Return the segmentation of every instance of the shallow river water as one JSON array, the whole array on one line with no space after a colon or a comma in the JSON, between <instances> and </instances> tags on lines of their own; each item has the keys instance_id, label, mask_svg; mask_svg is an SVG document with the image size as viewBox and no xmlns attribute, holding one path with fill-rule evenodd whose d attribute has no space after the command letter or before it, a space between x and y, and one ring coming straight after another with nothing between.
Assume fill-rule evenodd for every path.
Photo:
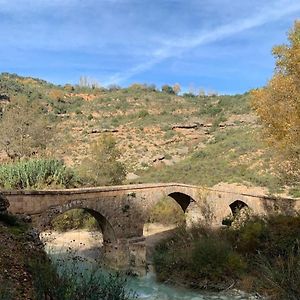
<instances>
[{"instance_id":1,"label":"shallow river water","mask_svg":"<svg viewBox=\"0 0 300 300\"><path fill-rule=\"evenodd\" d=\"M200 291L194 291L165 284L156 282L154 273L149 273L145 276L141 277L132 277L128 278L128 287L137 293L138 299L151 300L246 300L255 299L257 298L238 291L233 291L226 293L208 293ZM47 253L54 258L61 258L65 256L67 251L70 252L70 250L76 252L76 256L81 256L91 264L97 263L95 259L101 252L99 245L101 245L102 237L100 233L80 230L81 231L75 230L64 233L50 232L45 232L41 234L41 238L45 243L45 248Z\"/></svg>"}]
</instances>

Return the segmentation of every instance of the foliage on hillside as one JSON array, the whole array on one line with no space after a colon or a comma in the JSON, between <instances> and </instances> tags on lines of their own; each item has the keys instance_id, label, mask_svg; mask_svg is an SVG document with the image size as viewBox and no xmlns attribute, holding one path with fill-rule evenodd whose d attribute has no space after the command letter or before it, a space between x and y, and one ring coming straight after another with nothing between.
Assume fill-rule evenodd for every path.
<instances>
[{"instance_id":1,"label":"foliage on hillside","mask_svg":"<svg viewBox=\"0 0 300 300\"><path fill-rule=\"evenodd\" d=\"M92 217L90 213L82 209L72 209L62 214L58 215L57 217L53 219L51 223L52 227L54 230L64 232L70 230L79 229L83 229L91 231L100 230L99 225L94 217Z\"/></svg>"},{"instance_id":2,"label":"foliage on hillside","mask_svg":"<svg viewBox=\"0 0 300 300\"><path fill-rule=\"evenodd\" d=\"M17 97L26 97L34 105L38 105L41 109L41 118L47 117L51 122L51 127L56 127L52 143L46 143L46 149L38 148L33 151L33 156L40 156L50 152L53 157L66 161L67 165L75 168L81 177L81 185L119 184L124 178L124 165L128 171L142 175L138 182L177 181L211 186L220 182L246 182L255 185L266 186L273 190L279 179L273 173L271 156L268 151L263 151L265 147L254 134L259 130L255 117L251 113L248 94L231 96L213 95L209 96L187 93L182 96L162 91L151 85L133 84L127 88L111 87L106 89L91 85L84 86L74 85L56 86L41 80L4 73L0 77L1 86L0 94L8 95L10 100L2 103L4 114L8 106L15 105ZM107 167L107 156L104 149L100 149L99 144L108 131L115 141L115 149L121 154L115 156L113 167ZM157 156L165 158L159 165L155 161Z\"/></svg>"},{"instance_id":3,"label":"foliage on hillside","mask_svg":"<svg viewBox=\"0 0 300 300\"><path fill-rule=\"evenodd\" d=\"M40 151L45 150L48 145L51 144L51 139L53 135L53 129L46 115L43 111L43 107L36 102L32 102L24 97L16 97L12 102L5 107L0 120L0 150L4 150L11 159L17 159L25 157L31 157Z\"/></svg>"}]
</instances>

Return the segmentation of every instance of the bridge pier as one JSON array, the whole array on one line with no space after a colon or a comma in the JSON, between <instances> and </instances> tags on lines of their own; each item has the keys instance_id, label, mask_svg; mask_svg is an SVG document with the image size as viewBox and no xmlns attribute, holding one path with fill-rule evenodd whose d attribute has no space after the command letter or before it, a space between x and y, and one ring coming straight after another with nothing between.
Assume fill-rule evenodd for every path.
<instances>
[{"instance_id":1,"label":"bridge pier","mask_svg":"<svg viewBox=\"0 0 300 300\"><path fill-rule=\"evenodd\" d=\"M146 271L146 246L144 237L137 237L133 238L125 239L120 239L115 242L111 243L104 243L104 251L103 263L108 267L112 269L121 270L130 273L140 275L145 275Z\"/></svg>"}]
</instances>

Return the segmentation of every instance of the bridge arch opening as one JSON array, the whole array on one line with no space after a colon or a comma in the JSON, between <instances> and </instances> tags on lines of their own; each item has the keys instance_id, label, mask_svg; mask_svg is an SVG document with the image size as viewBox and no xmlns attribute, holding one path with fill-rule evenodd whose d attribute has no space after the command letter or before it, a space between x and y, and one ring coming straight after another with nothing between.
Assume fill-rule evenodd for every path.
<instances>
[{"instance_id":1,"label":"bridge arch opening","mask_svg":"<svg viewBox=\"0 0 300 300\"><path fill-rule=\"evenodd\" d=\"M148 213L148 217L144 223L143 234L145 236L146 248L146 261L151 262L151 258L154 251L155 247L160 240L164 239L172 234L177 227L186 225L186 213L190 204L194 200L189 196L179 192L173 192L155 202L153 206L149 209Z\"/></svg>"},{"instance_id":2,"label":"bridge arch opening","mask_svg":"<svg viewBox=\"0 0 300 300\"><path fill-rule=\"evenodd\" d=\"M170 193L168 196L174 199L182 209L184 213L185 213L187 209L191 202L193 202L192 198L190 196L183 193L177 192L172 192L174 193Z\"/></svg>"},{"instance_id":3,"label":"bridge arch opening","mask_svg":"<svg viewBox=\"0 0 300 300\"><path fill-rule=\"evenodd\" d=\"M89 208L70 208L54 214L50 217L47 225L45 228L46 230L41 233L40 237L50 251L57 251L64 252L68 249L77 255L90 258L101 258L105 250L105 246L115 242L116 238L114 230L108 220L101 213Z\"/></svg>"},{"instance_id":4,"label":"bridge arch opening","mask_svg":"<svg viewBox=\"0 0 300 300\"><path fill-rule=\"evenodd\" d=\"M240 200L235 200L237 201L232 202L229 206L231 210L233 217L236 217L240 211L246 208L248 208L248 205L244 202Z\"/></svg>"}]
</instances>

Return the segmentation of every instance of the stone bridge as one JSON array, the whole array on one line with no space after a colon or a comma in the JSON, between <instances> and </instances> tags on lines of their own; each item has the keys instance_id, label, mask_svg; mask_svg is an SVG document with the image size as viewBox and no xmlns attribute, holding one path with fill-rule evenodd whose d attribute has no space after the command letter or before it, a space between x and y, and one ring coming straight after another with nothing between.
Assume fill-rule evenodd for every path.
<instances>
[{"instance_id":1,"label":"stone bridge","mask_svg":"<svg viewBox=\"0 0 300 300\"><path fill-rule=\"evenodd\" d=\"M300 209L300 200L277 198L256 195L244 194L207 189L196 186L174 183L165 184L143 184L76 189L60 190L14 191L3 191L10 203L9 212L16 214L29 215L32 219L34 226L41 230L48 227L52 219L58 215L75 208L82 208L89 212L98 222L103 234L103 243L105 261L111 266L119 268L134 269L145 265L146 250L143 233L143 228L153 207L163 198L167 196L172 198L179 204L186 215L187 224L204 221L213 226L220 226L224 217L235 213L237 209L247 206L252 209L255 214L265 214L275 211L280 211L286 214L291 214Z\"/></svg>"}]
</instances>

